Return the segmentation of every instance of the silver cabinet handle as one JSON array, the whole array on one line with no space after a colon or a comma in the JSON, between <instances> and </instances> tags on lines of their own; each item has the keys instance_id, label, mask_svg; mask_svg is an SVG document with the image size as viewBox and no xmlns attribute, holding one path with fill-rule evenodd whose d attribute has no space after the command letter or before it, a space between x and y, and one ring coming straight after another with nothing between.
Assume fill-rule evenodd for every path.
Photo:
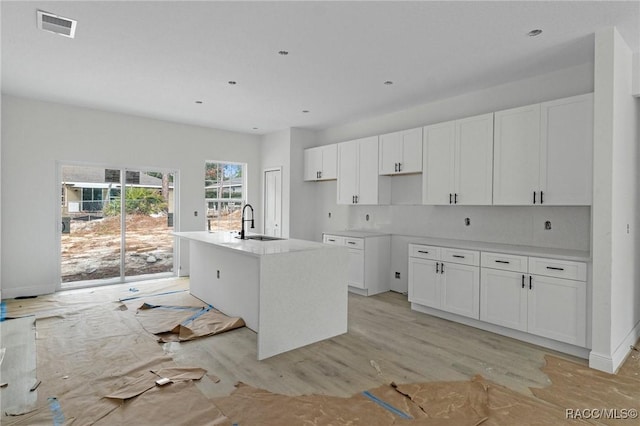
<instances>
[{"instance_id":1,"label":"silver cabinet handle","mask_svg":"<svg viewBox=\"0 0 640 426\"><path fill-rule=\"evenodd\" d=\"M430 252L426 251L418 250L419 254L420 253L428 254Z\"/></svg>"},{"instance_id":2,"label":"silver cabinet handle","mask_svg":"<svg viewBox=\"0 0 640 426\"><path fill-rule=\"evenodd\" d=\"M456 258L460 258L464 259L466 257L462 255L452 255L452 257Z\"/></svg>"},{"instance_id":3,"label":"silver cabinet handle","mask_svg":"<svg viewBox=\"0 0 640 426\"><path fill-rule=\"evenodd\" d=\"M509 261L499 260L495 260L496 263L508 264L510 263Z\"/></svg>"}]
</instances>

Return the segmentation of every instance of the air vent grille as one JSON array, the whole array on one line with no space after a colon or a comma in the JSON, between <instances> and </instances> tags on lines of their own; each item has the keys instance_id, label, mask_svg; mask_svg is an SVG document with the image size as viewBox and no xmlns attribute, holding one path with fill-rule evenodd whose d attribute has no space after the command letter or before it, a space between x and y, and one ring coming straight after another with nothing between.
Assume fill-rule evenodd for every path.
<instances>
[{"instance_id":1,"label":"air vent grille","mask_svg":"<svg viewBox=\"0 0 640 426\"><path fill-rule=\"evenodd\" d=\"M70 38L74 38L77 21L39 10L37 12L37 24L39 29L61 35Z\"/></svg>"}]
</instances>

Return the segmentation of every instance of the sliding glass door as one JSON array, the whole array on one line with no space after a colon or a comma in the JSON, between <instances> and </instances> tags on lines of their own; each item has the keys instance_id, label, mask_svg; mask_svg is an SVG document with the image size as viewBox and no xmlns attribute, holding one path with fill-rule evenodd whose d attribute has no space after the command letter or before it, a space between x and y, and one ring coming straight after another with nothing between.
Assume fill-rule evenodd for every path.
<instances>
[{"instance_id":1,"label":"sliding glass door","mask_svg":"<svg viewBox=\"0 0 640 426\"><path fill-rule=\"evenodd\" d=\"M175 215L174 208L176 176L173 172L153 170L131 170L90 166L64 165L60 167L61 185L61 286L95 285L103 283L121 282L130 277L172 272L174 252L172 232Z\"/></svg>"}]
</instances>

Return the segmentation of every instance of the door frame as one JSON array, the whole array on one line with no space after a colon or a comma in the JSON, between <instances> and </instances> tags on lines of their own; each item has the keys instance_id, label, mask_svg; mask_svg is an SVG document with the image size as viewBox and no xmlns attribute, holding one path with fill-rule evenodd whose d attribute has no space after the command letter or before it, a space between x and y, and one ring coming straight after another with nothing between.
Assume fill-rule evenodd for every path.
<instances>
[{"instance_id":1,"label":"door frame","mask_svg":"<svg viewBox=\"0 0 640 426\"><path fill-rule=\"evenodd\" d=\"M55 291L79 288L97 287L107 285L119 284L128 282L148 280L151 276L155 279L173 277L178 277L180 269L180 253L178 240L173 245L173 271L147 275L126 277L124 273L124 251L126 226L124 220L121 221L121 233L120 237L121 251L121 257L120 261L121 269L119 277L72 282L63 286L61 274L62 250L61 244L62 218L61 202L57 202L53 217L54 219L55 239L54 243L58 254L58 259L56 267L56 282ZM168 168L148 166L116 165L112 163L94 163L79 161L68 161L56 160L55 181L55 193L60 201L61 194L60 190L62 181L62 167L67 166L77 166L116 169L120 170L121 182L126 175L126 170L145 172L150 171L166 173L172 173L174 177L173 203L174 209L173 223L175 232L179 232L179 214L180 210L179 203L179 177L180 173L178 168ZM125 197L126 189L126 178L121 187L121 197ZM125 209L125 203L121 203L121 210Z\"/></svg>"},{"instance_id":2,"label":"door frame","mask_svg":"<svg viewBox=\"0 0 640 426\"><path fill-rule=\"evenodd\" d=\"M284 231L282 226L283 220L283 198L282 194L283 186L283 166L277 166L275 167L268 167L263 169L262 176L263 183L262 198L262 209L263 213L262 224L262 232L266 234L266 217L267 213L266 208L266 182L267 184L266 175L268 172L279 171L281 176L280 185L280 210L281 238L285 238L282 235Z\"/></svg>"}]
</instances>

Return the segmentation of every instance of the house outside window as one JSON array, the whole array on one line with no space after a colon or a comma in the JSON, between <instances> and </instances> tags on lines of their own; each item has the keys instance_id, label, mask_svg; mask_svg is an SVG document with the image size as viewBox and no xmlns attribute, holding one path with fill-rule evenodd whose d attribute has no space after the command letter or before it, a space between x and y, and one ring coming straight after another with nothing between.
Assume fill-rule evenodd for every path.
<instances>
[{"instance_id":1,"label":"house outside window","mask_svg":"<svg viewBox=\"0 0 640 426\"><path fill-rule=\"evenodd\" d=\"M238 163L219 162L207 161L205 165L205 198L208 229L212 231L238 231L241 227L241 212L242 208L246 202L245 165Z\"/></svg>"}]
</instances>

